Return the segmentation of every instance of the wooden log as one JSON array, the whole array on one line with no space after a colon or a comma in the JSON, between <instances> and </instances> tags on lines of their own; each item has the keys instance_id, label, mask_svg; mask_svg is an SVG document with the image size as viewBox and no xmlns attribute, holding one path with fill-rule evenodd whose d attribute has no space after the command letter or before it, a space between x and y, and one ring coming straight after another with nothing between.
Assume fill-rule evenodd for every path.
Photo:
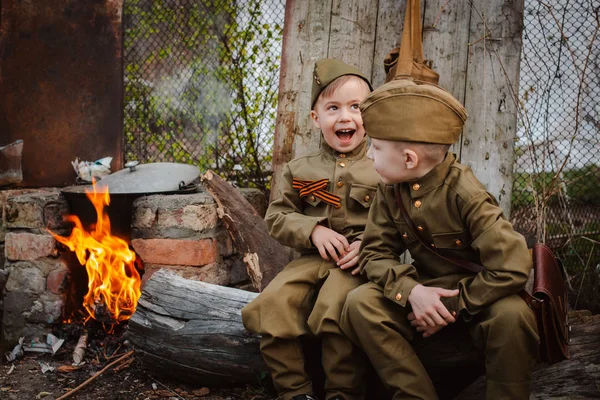
<instances>
[{"instance_id":1,"label":"wooden log","mask_svg":"<svg viewBox=\"0 0 600 400\"><path fill-rule=\"evenodd\" d=\"M600 399L600 315L593 315L588 311L576 311L570 313L569 317L572 324L570 349L571 355L570 359L551 365L543 364L538 366L534 372L533 391L531 399L548 400L557 399ZM484 399L485 382L482 376L461 393L455 400Z\"/></svg>"},{"instance_id":2,"label":"wooden log","mask_svg":"<svg viewBox=\"0 0 600 400\"><path fill-rule=\"evenodd\" d=\"M235 248L242 254L248 273L253 285L258 291L262 291L275 276L290 260L285 248L268 234L265 222L256 212L240 191L211 171L207 171L201 178L206 189L215 200L218 206L218 215L224 221L226 228L230 234Z\"/></svg>"},{"instance_id":3,"label":"wooden log","mask_svg":"<svg viewBox=\"0 0 600 400\"><path fill-rule=\"evenodd\" d=\"M259 382L258 378L265 369L258 345L258 336L251 334L244 329L241 319L241 308L257 296L256 293L185 279L167 270L158 270L145 284L136 311L130 320L125 336L135 347L137 357L143 362L144 368L161 376L199 385L220 386L233 386Z\"/></svg>"},{"instance_id":4,"label":"wooden log","mask_svg":"<svg viewBox=\"0 0 600 400\"><path fill-rule=\"evenodd\" d=\"M266 367L258 349L259 337L246 331L241 323L241 308L256 297L256 293L185 279L169 271L162 270L155 273L146 283L136 311L130 321L126 336L135 346L137 355L147 369L159 375L198 385L231 386L257 383L261 377L266 377ZM597 384L600 380L600 314L575 323L572 330L571 359L554 365L539 365L534 374L533 399L591 399L600 397L600 390ZM431 375L441 399L450 399L460 392L456 400L482 399L484 392L483 377L477 380L461 393L462 389L483 373L482 356L477 353L458 329L451 326L442 334L414 342L416 350ZM381 400L386 398L374 382L367 382L370 389L366 400ZM312 357L318 362L320 357Z\"/></svg>"}]
</instances>

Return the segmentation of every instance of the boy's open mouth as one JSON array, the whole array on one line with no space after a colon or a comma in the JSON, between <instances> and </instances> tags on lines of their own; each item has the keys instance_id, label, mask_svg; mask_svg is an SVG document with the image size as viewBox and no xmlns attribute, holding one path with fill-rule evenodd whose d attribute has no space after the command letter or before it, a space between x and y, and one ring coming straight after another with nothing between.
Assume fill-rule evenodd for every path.
<instances>
[{"instance_id":1,"label":"boy's open mouth","mask_svg":"<svg viewBox=\"0 0 600 400\"><path fill-rule=\"evenodd\" d=\"M344 142L349 142L351 141L353 136L356 131L355 129L340 129L335 132L340 141L346 143Z\"/></svg>"}]
</instances>

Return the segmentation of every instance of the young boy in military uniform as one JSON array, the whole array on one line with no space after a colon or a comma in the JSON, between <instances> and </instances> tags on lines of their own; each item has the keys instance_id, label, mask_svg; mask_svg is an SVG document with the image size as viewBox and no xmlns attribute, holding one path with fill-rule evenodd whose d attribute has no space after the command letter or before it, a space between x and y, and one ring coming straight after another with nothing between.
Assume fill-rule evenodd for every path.
<instances>
[{"instance_id":1,"label":"young boy in military uniform","mask_svg":"<svg viewBox=\"0 0 600 400\"><path fill-rule=\"evenodd\" d=\"M361 106L365 130L372 140L368 155L382 179L369 218L361 246L359 266L371 281L349 293L342 315L341 325L344 332L366 352L383 382L394 394L394 399L437 399L432 383L409 343L416 331L427 338L459 319L465 324L475 345L483 349L486 360L487 399L529 399L532 368L536 358L539 340L534 314L517 293L525 286L532 264L524 238L513 230L494 198L477 179L469 167L459 164L454 154L447 152L451 144L457 141L466 118L464 107L445 90L430 84L417 84L408 78L387 83L371 93ZM434 250L447 257L467 260L485 267L483 272L472 272L439 256ZM401 264L398 258L407 249L414 260L412 264ZM400 191L398 196L413 224L405 221L394 190Z\"/></svg>"},{"instance_id":2,"label":"young boy in military uniform","mask_svg":"<svg viewBox=\"0 0 600 400\"><path fill-rule=\"evenodd\" d=\"M325 387L327 400L358 400L363 398L363 356L341 332L339 322L342 307L348 292L365 282L358 270L358 253L369 209L374 198L379 177L366 155L367 146L359 105L371 90L370 82L359 70L338 60L326 59L317 62L314 71L311 118L315 126L322 131L321 149L314 154L292 160L284 167L278 198L269 207L265 218L271 235L283 244L297 250L302 255L285 267L255 300L242 310L243 324L249 330L262 335L260 346L263 357L271 373L275 387L283 400L305 400L314 399L312 383L304 368L304 360L300 337L312 335L320 337L322 345L322 362L326 377Z\"/></svg>"}]
</instances>

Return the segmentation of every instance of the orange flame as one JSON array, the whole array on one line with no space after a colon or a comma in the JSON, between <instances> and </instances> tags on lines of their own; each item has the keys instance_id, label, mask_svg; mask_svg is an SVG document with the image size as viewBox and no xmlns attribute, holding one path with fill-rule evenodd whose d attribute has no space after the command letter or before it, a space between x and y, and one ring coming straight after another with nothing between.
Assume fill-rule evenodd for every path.
<instances>
[{"instance_id":1,"label":"orange flame","mask_svg":"<svg viewBox=\"0 0 600 400\"><path fill-rule=\"evenodd\" d=\"M93 191L86 191L86 195L95 208L97 216L97 222L90 233L85 231L79 218L74 215L69 215L65 218L75 225L69 237L64 237L51 232L54 238L75 253L80 263L86 267L88 279L88 291L84 298L84 306L91 317L96 319L95 310L100 306L104 306L113 320L118 322L129 319L135 311L141 292L141 278L135 267L135 253L129 249L127 242L111 234L110 219L104 211L104 207L109 205L110 199L109 192L97 192L94 184Z\"/></svg>"}]
</instances>

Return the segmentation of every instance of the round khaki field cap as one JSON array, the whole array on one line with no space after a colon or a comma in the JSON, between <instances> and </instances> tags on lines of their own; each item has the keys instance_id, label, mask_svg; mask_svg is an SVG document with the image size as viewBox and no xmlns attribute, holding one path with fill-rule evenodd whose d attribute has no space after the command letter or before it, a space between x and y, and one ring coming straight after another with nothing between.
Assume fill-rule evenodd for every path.
<instances>
[{"instance_id":1,"label":"round khaki field cap","mask_svg":"<svg viewBox=\"0 0 600 400\"><path fill-rule=\"evenodd\" d=\"M371 84L368 78L358 69L339 60L326 58L317 61L314 68L311 98L311 108L313 107L320 94L331 82L340 77L346 75L354 75L363 79L368 85L370 90L372 90Z\"/></svg>"},{"instance_id":2,"label":"round khaki field cap","mask_svg":"<svg viewBox=\"0 0 600 400\"><path fill-rule=\"evenodd\" d=\"M431 84L418 84L409 79L396 79L381 86L370 94L360 105L364 125L367 135L377 139L445 144L452 144L457 141L467 118L466 109L450 93L438 86Z\"/></svg>"}]
</instances>

